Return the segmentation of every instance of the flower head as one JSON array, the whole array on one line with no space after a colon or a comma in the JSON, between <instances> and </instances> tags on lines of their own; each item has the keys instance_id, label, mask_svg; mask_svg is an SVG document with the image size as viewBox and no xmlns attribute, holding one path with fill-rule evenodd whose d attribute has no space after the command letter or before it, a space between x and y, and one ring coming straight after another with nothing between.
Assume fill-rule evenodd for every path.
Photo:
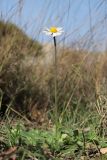
<instances>
[{"instance_id":1,"label":"flower head","mask_svg":"<svg viewBox=\"0 0 107 160\"><path fill-rule=\"evenodd\" d=\"M51 28L47 28L43 31L46 35L50 35L54 37L55 37L60 35L64 32L62 28L56 27L49 27Z\"/></svg>"}]
</instances>

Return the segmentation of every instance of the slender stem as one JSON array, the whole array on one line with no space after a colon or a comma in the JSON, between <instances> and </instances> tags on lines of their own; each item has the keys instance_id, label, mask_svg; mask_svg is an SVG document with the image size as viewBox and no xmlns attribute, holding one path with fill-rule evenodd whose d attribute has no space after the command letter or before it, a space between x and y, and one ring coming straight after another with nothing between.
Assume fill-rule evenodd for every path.
<instances>
[{"instance_id":1,"label":"slender stem","mask_svg":"<svg viewBox=\"0 0 107 160\"><path fill-rule=\"evenodd\" d=\"M82 129L83 142L83 151L85 155L86 153L86 142L84 132Z\"/></svg>"},{"instance_id":2,"label":"slender stem","mask_svg":"<svg viewBox=\"0 0 107 160\"><path fill-rule=\"evenodd\" d=\"M54 63L55 77L54 81L55 79L55 98L54 96L55 100L55 122L56 124L55 123L56 127L56 133L57 135L58 125L58 108L57 104L58 106L57 101L57 52L56 39L57 38L53 37L55 50Z\"/></svg>"}]
</instances>

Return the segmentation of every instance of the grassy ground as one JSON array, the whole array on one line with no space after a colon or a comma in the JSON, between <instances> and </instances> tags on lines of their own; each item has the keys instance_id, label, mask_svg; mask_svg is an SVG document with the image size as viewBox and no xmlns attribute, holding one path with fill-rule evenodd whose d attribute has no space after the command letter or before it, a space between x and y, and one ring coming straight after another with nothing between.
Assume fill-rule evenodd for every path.
<instances>
[{"instance_id":1,"label":"grassy ground","mask_svg":"<svg viewBox=\"0 0 107 160\"><path fill-rule=\"evenodd\" d=\"M56 134L55 126L51 124L51 126L47 125L48 129L44 128L44 126L39 126L38 128L36 123L34 122L25 122L24 120L20 119L11 118L4 120L6 121L2 121L0 131L1 138L0 139L0 157L4 159L14 158L17 159L39 159L43 160L52 159L54 160L61 159L67 160L72 159L76 160L76 159L80 160L84 159L88 160L89 159L99 159L97 160L103 159L107 160L106 154L105 154L107 149L106 138L104 135L100 135L102 134L98 132L99 129L97 125L96 127L94 121L93 124L89 123L87 128L82 128L73 123L70 123L70 127L68 127L67 121L65 126L60 123L59 124L57 135Z\"/></svg>"},{"instance_id":2,"label":"grassy ground","mask_svg":"<svg viewBox=\"0 0 107 160\"><path fill-rule=\"evenodd\" d=\"M54 89L54 70L53 59L49 54L53 54L53 48L50 46L48 53L46 48L37 42L30 39L19 29L15 25L1 21L0 24L0 100L1 116L0 125L1 123L0 132L0 160L5 159L28 159L43 160L47 159L58 160L68 160L103 159L107 159L106 153L107 141L107 121L106 117L107 111L107 104L106 87L107 77L106 73L107 67L106 63L107 57L106 53L91 53L87 51L81 50L78 51L66 48L65 50L61 48L58 49L57 82L57 123L56 121ZM50 60L46 58L50 56Z\"/></svg>"}]
</instances>

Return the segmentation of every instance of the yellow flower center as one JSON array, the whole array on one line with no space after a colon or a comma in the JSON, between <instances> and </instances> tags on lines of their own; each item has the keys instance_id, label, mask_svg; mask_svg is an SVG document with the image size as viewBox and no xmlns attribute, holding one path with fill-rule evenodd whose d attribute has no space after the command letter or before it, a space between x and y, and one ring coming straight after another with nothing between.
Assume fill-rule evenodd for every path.
<instances>
[{"instance_id":1,"label":"yellow flower center","mask_svg":"<svg viewBox=\"0 0 107 160\"><path fill-rule=\"evenodd\" d=\"M56 27L51 27L50 30L50 32L54 33L58 32Z\"/></svg>"}]
</instances>

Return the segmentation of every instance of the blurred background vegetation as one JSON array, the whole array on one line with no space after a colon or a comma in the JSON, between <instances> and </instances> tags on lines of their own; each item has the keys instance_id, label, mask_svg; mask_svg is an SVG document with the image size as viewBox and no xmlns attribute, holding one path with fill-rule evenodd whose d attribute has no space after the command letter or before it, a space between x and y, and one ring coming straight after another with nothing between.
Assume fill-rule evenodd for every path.
<instances>
[{"instance_id":1,"label":"blurred background vegetation","mask_svg":"<svg viewBox=\"0 0 107 160\"><path fill-rule=\"evenodd\" d=\"M103 31L103 27L105 28L106 24L106 10L104 10L104 6L106 9L106 1L96 1L94 11L91 7L91 1L87 0L88 15L89 17L88 29L84 28L85 32L78 41L72 40L73 36L80 33L78 33L78 29L83 27L78 27L77 31L75 34L76 27L72 33L67 33L67 29L65 26L65 32L62 39L60 38L57 43L58 55L58 110L62 117L62 111L67 112L67 116L75 116L74 121L77 121L78 117L83 120L84 113L87 117L88 113L91 113L103 117L105 114L107 98L107 72L106 74L107 67L106 63L107 59L106 47L99 48L105 44L106 44L106 38L103 37L106 33L105 29ZM36 39L28 36L24 30L23 30L11 21L11 17L10 19L6 17L1 13L0 28L0 87L1 107L9 106L9 111L11 111L11 108L21 113L26 115L31 118L37 119L37 116L40 116L39 112L40 110L43 116L43 111L53 110L54 102L54 82L53 53L53 44L46 39L42 42L39 38L40 32L41 34L44 27L45 20L40 21L40 25L38 26L39 22L36 26L37 33L36 34ZM8 15L18 16L20 17L23 10L24 5L24 1L19 0L16 4L10 11ZM67 1L67 9L64 17L73 18L69 16L72 7L70 7L76 3L69 1ZM100 12L103 7L103 13L99 20L100 21L96 21ZM45 7L52 4L47 1ZM100 38L102 32L102 44L100 44L101 39ZM15 7L19 9L15 11ZM56 24L59 24L59 20L57 22ZM96 38L97 33L99 37ZM94 37L96 42L94 44ZM48 23L51 24L52 20ZM95 47L97 43L97 49ZM76 4L79 5L77 1ZM94 23L94 21L98 23ZM68 26L70 27L70 23Z\"/></svg>"}]
</instances>

